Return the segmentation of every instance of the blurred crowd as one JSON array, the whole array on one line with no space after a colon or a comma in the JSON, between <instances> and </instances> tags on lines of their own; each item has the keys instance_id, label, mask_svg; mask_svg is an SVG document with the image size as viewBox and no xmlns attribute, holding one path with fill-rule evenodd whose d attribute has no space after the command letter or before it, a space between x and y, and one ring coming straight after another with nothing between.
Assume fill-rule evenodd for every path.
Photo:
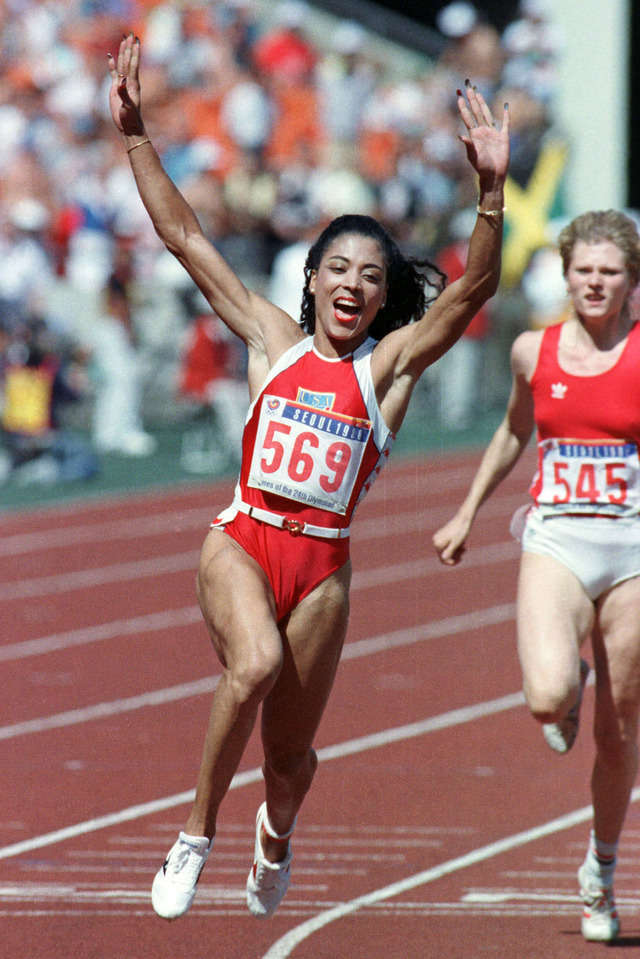
<instances>
[{"instance_id":1,"label":"blurred crowd","mask_svg":"<svg viewBox=\"0 0 640 959\"><path fill-rule=\"evenodd\" d=\"M86 458L74 461L79 475L91 475L103 453L145 457L155 449L148 425L185 409L198 416L209 412L224 427L232 406L246 402L238 387L244 360L227 342L183 271L157 240L138 197L126 155L108 114L106 55L130 29L141 38L143 103L146 126L167 170L197 212L204 230L246 282L263 291L295 316L299 311L304 258L310 238L332 217L349 210L379 217L408 252L443 262L449 274L463 255L477 196L460 143L455 91L470 76L501 117L503 102L510 102L513 132L511 178L525 189L551 125L559 42L548 20L545 0L521 0L516 17L501 34L476 5L457 1L444 6L437 18L438 55L405 50L351 20L337 18L298 0L4 0L0 12L0 394L5 476L23 465L19 433L30 430L34 448L51 448L64 429L65 409L76 404L88 411ZM440 368L437 409L452 428L466 426L477 402L481 352L502 322L491 310L472 329L457 358L461 370ZM35 418L14 418L16 373L44 365L48 386L39 400L46 405ZM192 361L208 368L210 380L193 390ZM60 414L60 382L67 384Z\"/></svg>"}]
</instances>

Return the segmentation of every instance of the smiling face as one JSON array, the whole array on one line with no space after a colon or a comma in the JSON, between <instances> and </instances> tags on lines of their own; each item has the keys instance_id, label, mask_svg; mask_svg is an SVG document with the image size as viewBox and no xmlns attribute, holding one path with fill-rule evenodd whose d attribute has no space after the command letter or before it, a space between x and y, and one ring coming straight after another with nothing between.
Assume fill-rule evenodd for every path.
<instances>
[{"instance_id":1,"label":"smiling face","mask_svg":"<svg viewBox=\"0 0 640 959\"><path fill-rule=\"evenodd\" d=\"M316 327L315 338L317 347L323 352L340 355L354 350L367 337L367 332L379 309L384 305L387 286L387 270L382 250L374 238L354 233L345 233L336 237L325 251L317 270L312 273L308 288L315 298Z\"/></svg>"},{"instance_id":2,"label":"smiling face","mask_svg":"<svg viewBox=\"0 0 640 959\"><path fill-rule=\"evenodd\" d=\"M617 318L622 312L631 289L631 284L623 251L611 241L603 241L592 243L577 241L573 249L566 275L568 289L577 315L584 321L603 322Z\"/></svg>"}]
</instances>

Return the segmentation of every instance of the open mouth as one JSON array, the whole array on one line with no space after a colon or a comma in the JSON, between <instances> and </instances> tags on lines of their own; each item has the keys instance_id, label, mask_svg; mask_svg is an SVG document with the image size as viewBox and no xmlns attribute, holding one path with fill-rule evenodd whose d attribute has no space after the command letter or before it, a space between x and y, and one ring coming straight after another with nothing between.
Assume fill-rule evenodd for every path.
<instances>
[{"instance_id":1,"label":"open mouth","mask_svg":"<svg viewBox=\"0 0 640 959\"><path fill-rule=\"evenodd\" d=\"M351 323L360 313L360 306L355 302L342 300L338 300L333 303L335 317L338 322L343 323Z\"/></svg>"}]
</instances>

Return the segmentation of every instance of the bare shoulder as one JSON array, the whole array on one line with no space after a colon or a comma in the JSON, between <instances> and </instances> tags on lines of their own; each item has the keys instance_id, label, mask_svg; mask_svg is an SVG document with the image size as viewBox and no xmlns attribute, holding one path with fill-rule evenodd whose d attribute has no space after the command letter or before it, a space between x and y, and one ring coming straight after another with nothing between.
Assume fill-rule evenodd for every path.
<instances>
[{"instance_id":1,"label":"bare shoulder","mask_svg":"<svg viewBox=\"0 0 640 959\"><path fill-rule=\"evenodd\" d=\"M517 336L512 346L511 353L511 364L514 375L523 375L530 382L537 365L544 330L530 330L522 333Z\"/></svg>"}]
</instances>

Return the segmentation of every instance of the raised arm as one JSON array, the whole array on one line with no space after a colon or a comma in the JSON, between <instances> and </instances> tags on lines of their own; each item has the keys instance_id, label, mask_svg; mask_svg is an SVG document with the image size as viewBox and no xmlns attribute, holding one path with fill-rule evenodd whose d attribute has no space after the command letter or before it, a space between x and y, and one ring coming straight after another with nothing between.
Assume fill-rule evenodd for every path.
<instances>
[{"instance_id":1,"label":"raised arm","mask_svg":"<svg viewBox=\"0 0 640 959\"><path fill-rule=\"evenodd\" d=\"M509 110L505 103L501 126L497 125L481 94L467 82L466 96L458 91L458 110L468 133L460 138L465 147L470 165L477 174L479 191L476 222L470 239L465 273L447 287L419 322L401 328L385 337L377 358L378 368L374 375L380 385L379 398L388 425L394 430L399 426L415 383L425 369L447 351L460 336L479 309L497 290L500 274L504 202L504 188L509 162Z\"/></svg>"},{"instance_id":2,"label":"raised arm","mask_svg":"<svg viewBox=\"0 0 640 959\"><path fill-rule=\"evenodd\" d=\"M260 380L277 356L302 334L294 320L262 297L248 290L203 233L195 213L164 170L142 120L139 72L140 41L131 34L121 41L116 60L109 54L111 82L109 101L113 121L123 136L137 188L157 233L167 248L181 263L205 296L213 309L232 330L246 342L249 349L250 379L252 372Z\"/></svg>"},{"instance_id":3,"label":"raised arm","mask_svg":"<svg viewBox=\"0 0 640 959\"><path fill-rule=\"evenodd\" d=\"M538 356L541 334L536 332L526 332L518 337L512 347L511 363L513 375L512 387L505 417L494 434L485 452L467 495L455 515L433 535L433 543L441 561L448 566L459 563L465 550L465 544L478 510L514 466L530 439L534 425L534 409L530 381Z\"/></svg>"}]
</instances>

